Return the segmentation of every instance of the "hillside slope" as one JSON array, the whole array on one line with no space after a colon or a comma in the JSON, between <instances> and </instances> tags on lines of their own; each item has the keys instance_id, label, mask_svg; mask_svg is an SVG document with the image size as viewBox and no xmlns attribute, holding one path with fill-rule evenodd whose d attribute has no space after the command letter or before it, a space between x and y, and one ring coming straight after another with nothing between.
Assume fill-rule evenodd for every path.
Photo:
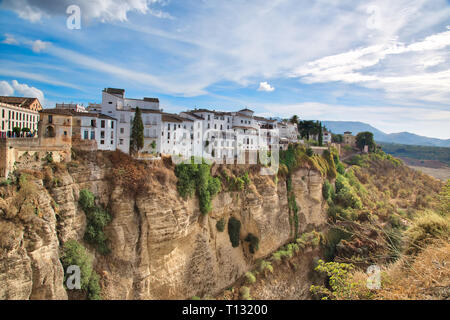
<instances>
[{"instance_id":1,"label":"hillside slope","mask_svg":"<svg viewBox=\"0 0 450 320\"><path fill-rule=\"evenodd\" d=\"M350 131L355 135L360 132L367 131L372 132L376 141L381 142L401 144L412 145L432 146L445 147L450 147L450 139L443 139L431 138L422 136L407 132L387 134L368 124L362 122L342 121L321 121L325 126L335 134L342 134L346 131Z\"/></svg>"}]
</instances>

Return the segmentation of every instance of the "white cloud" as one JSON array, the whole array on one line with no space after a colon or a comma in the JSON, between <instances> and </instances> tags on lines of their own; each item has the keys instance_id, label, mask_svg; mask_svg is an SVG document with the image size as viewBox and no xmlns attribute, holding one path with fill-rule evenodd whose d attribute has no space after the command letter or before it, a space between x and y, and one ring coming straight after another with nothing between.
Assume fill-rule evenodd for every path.
<instances>
[{"instance_id":1,"label":"white cloud","mask_svg":"<svg viewBox=\"0 0 450 320\"><path fill-rule=\"evenodd\" d=\"M428 72L424 69L446 63L446 68L450 62L445 59L441 51L450 45L450 30L429 36L422 40L406 45L397 41L391 41L387 43L360 48L339 54L325 57L308 63L295 70L292 76L301 78L305 83L320 83L333 82L356 83L370 88L383 89L388 93L403 94L405 99L418 99L444 103L450 99L450 72L446 69L432 72ZM403 60L408 61L408 65L398 64L399 60L394 60L396 55L400 56ZM420 67L422 71L414 70L413 65ZM385 64L378 68L370 68L381 65Z\"/></svg>"},{"instance_id":2,"label":"white cloud","mask_svg":"<svg viewBox=\"0 0 450 320\"><path fill-rule=\"evenodd\" d=\"M0 96L10 96L14 93L14 89L13 88L8 82L4 81L0 81Z\"/></svg>"},{"instance_id":3,"label":"white cloud","mask_svg":"<svg viewBox=\"0 0 450 320\"><path fill-rule=\"evenodd\" d=\"M44 95L42 91L34 87L31 87L26 84L21 84L16 80L12 80L11 84L15 94L26 97L38 98L42 104L43 102L44 104Z\"/></svg>"},{"instance_id":4,"label":"white cloud","mask_svg":"<svg viewBox=\"0 0 450 320\"><path fill-rule=\"evenodd\" d=\"M9 34L5 34L5 38L2 42L2 43L7 44L13 45L18 44L18 42L14 37L13 35Z\"/></svg>"},{"instance_id":5,"label":"white cloud","mask_svg":"<svg viewBox=\"0 0 450 320\"><path fill-rule=\"evenodd\" d=\"M50 42L46 42L41 40L34 40L32 44L32 48L33 52L38 53L39 53L47 48L51 44Z\"/></svg>"},{"instance_id":6,"label":"white cloud","mask_svg":"<svg viewBox=\"0 0 450 320\"><path fill-rule=\"evenodd\" d=\"M271 86L268 82L260 82L260 84L258 90L259 91L272 92L276 89L275 88Z\"/></svg>"},{"instance_id":7,"label":"white cloud","mask_svg":"<svg viewBox=\"0 0 450 320\"><path fill-rule=\"evenodd\" d=\"M38 98L43 105L44 101L44 93L40 90L34 87L29 86L26 84L20 83L16 80L11 80L11 84L6 81L0 81L0 95L5 96L14 96L12 95L27 97Z\"/></svg>"},{"instance_id":8,"label":"white cloud","mask_svg":"<svg viewBox=\"0 0 450 320\"><path fill-rule=\"evenodd\" d=\"M83 19L97 19L103 22L112 21L126 21L128 12L135 12L143 14L150 14L159 18L172 18L171 15L160 10L153 9L152 6L157 5L164 5L164 0L61 0L57 1L37 0L3 0L0 6L5 9L13 10L23 19L33 22L39 21L44 17L48 17L54 15L65 15L67 7L71 5L79 5Z\"/></svg>"}]
</instances>

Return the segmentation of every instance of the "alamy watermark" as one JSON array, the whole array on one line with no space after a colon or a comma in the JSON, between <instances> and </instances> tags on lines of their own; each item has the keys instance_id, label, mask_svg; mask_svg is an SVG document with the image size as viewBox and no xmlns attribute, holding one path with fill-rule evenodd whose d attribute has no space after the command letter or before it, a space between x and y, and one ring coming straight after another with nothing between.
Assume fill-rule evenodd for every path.
<instances>
[{"instance_id":1,"label":"alamy watermark","mask_svg":"<svg viewBox=\"0 0 450 320\"><path fill-rule=\"evenodd\" d=\"M369 266L366 273L369 275L366 282L366 287L371 290L377 290L381 289L381 271L379 266L375 265L370 265L372 266Z\"/></svg>"},{"instance_id":2,"label":"alamy watermark","mask_svg":"<svg viewBox=\"0 0 450 320\"><path fill-rule=\"evenodd\" d=\"M66 273L67 277L66 284L67 289L72 290L77 289L75 290L80 290L81 288L81 274L80 267L76 265L71 265L67 268Z\"/></svg>"},{"instance_id":3,"label":"alamy watermark","mask_svg":"<svg viewBox=\"0 0 450 320\"><path fill-rule=\"evenodd\" d=\"M66 21L66 25L68 29L72 30L77 29L81 29L81 10L79 6L75 5L71 5L67 7L66 12L69 16Z\"/></svg>"}]
</instances>

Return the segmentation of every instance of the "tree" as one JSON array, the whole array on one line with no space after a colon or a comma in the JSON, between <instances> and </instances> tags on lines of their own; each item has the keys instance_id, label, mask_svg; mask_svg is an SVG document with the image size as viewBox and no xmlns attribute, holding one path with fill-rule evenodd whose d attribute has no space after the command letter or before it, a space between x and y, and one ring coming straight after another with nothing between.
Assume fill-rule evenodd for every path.
<instances>
[{"instance_id":1,"label":"tree","mask_svg":"<svg viewBox=\"0 0 450 320\"><path fill-rule=\"evenodd\" d=\"M157 145L156 146L156 142L154 141L152 141L151 145L150 145L153 150L155 150Z\"/></svg>"},{"instance_id":2,"label":"tree","mask_svg":"<svg viewBox=\"0 0 450 320\"><path fill-rule=\"evenodd\" d=\"M13 131L12 129L14 135L17 137L19 137L21 132L21 128L19 127L13 127Z\"/></svg>"},{"instance_id":3,"label":"tree","mask_svg":"<svg viewBox=\"0 0 450 320\"><path fill-rule=\"evenodd\" d=\"M357 134L356 139L356 144L358 148L362 151L367 144L368 147L368 151L371 152L375 150L376 146L375 142L374 141L373 133L369 132L361 132Z\"/></svg>"},{"instance_id":4,"label":"tree","mask_svg":"<svg viewBox=\"0 0 450 320\"><path fill-rule=\"evenodd\" d=\"M320 146L324 145L323 144L323 135L322 137L323 132L322 128L322 124L323 123L319 122L318 138L319 147Z\"/></svg>"},{"instance_id":5,"label":"tree","mask_svg":"<svg viewBox=\"0 0 450 320\"><path fill-rule=\"evenodd\" d=\"M136 110L132 125L130 141L130 149L131 153L135 153L142 149L144 145L144 126L143 124L141 111L138 106L137 108L136 106Z\"/></svg>"},{"instance_id":6,"label":"tree","mask_svg":"<svg viewBox=\"0 0 450 320\"><path fill-rule=\"evenodd\" d=\"M306 137L307 141L308 139L309 141L310 135L314 134L314 131L315 125L314 121L304 120L302 121L300 121L298 126L299 132L302 138Z\"/></svg>"},{"instance_id":7,"label":"tree","mask_svg":"<svg viewBox=\"0 0 450 320\"><path fill-rule=\"evenodd\" d=\"M342 143L343 141L343 135L341 134L332 134L332 142L337 143Z\"/></svg>"},{"instance_id":8,"label":"tree","mask_svg":"<svg viewBox=\"0 0 450 320\"><path fill-rule=\"evenodd\" d=\"M291 117L290 122L294 124L297 124L298 126L299 120L299 119L297 115L295 115Z\"/></svg>"}]
</instances>

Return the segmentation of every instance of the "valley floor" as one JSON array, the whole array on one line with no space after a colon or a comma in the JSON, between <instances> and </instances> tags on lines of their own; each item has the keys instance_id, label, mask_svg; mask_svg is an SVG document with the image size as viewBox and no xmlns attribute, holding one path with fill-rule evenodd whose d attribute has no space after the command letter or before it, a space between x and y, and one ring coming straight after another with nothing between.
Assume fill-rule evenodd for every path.
<instances>
[{"instance_id":1,"label":"valley floor","mask_svg":"<svg viewBox=\"0 0 450 320\"><path fill-rule=\"evenodd\" d=\"M450 168L449 166L440 168L433 168L418 166L408 166L411 168L415 170L420 171L426 174L443 181L445 182L446 180L450 179Z\"/></svg>"}]
</instances>

